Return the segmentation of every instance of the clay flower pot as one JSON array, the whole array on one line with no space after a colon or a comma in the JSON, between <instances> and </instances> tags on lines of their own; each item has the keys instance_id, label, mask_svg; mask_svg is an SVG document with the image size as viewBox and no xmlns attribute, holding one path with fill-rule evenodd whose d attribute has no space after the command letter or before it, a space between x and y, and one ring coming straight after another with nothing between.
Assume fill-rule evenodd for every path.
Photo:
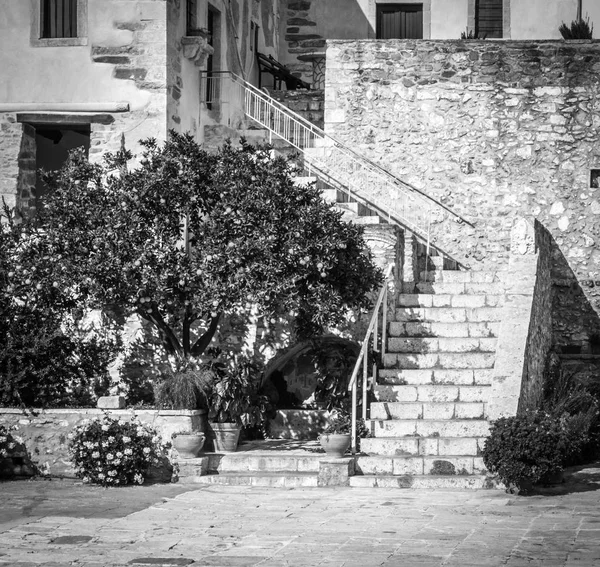
<instances>
[{"instance_id":1,"label":"clay flower pot","mask_svg":"<svg viewBox=\"0 0 600 567\"><path fill-rule=\"evenodd\" d=\"M322 433L319 438L320 444L327 454L329 456L333 458L342 458L349 447L351 442L351 433L345 433L339 434L331 433Z\"/></svg>"},{"instance_id":2,"label":"clay flower pot","mask_svg":"<svg viewBox=\"0 0 600 567\"><path fill-rule=\"evenodd\" d=\"M222 423L210 423L209 425L212 430L213 435L212 436L215 452L233 452L237 449L241 428L240 426L235 423L224 422Z\"/></svg>"},{"instance_id":3,"label":"clay flower pot","mask_svg":"<svg viewBox=\"0 0 600 567\"><path fill-rule=\"evenodd\" d=\"M196 458L203 446L206 438L204 433L200 432L194 432L190 433L184 433L174 434L172 437L172 442L173 446L177 451L180 457L184 459Z\"/></svg>"}]
</instances>

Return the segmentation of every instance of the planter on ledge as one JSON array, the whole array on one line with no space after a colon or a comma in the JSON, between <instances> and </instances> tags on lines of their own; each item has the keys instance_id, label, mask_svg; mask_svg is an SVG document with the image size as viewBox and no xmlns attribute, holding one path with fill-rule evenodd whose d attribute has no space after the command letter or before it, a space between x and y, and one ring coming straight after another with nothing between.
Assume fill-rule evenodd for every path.
<instances>
[{"instance_id":1,"label":"planter on ledge","mask_svg":"<svg viewBox=\"0 0 600 567\"><path fill-rule=\"evenodd\" d=\"M173 446L177 451L179 456L184 459L196 458L204 445L206 437L204 433L200 432L194 432L190 433L184 433L174 434L172 437L172 442Z\"/></svg>"},{"instance_id":2,"label":"planter on ledge","mask_svg":"<svg viewBox=\"0 0 600 567\"><path fill-rule=\"evenodd\" d=\"M223 422L225 423L209 423L209 426L212 431L212 438L215 452L232 452L236 451L241 430L241 427L235 423Z\"/></svg>"}]
</instances>

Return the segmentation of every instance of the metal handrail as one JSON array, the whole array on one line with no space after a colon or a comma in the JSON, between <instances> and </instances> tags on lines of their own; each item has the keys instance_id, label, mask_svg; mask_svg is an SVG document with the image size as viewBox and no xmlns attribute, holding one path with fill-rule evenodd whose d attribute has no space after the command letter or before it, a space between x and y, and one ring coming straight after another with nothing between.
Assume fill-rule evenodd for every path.
<instances>
[{"instance_id":1,"label":"metal handrail","mask_svg":"<svg viewBox=\"0 0 600 567\"><path fill-rule=\"evenodd\" d=\"M383 284L374 307L372 316L348 385L348 389L351 393L352 412L351 419L352 426L351 433L351 450L354 455L357 450L358 377L361 367L363 372L362 389L362 419L367 420L367 398L369 386L368 381L369 346L372 341L374 351L379 352L381 359L385 353L387 337L387 320L388 290L389 284L393 279L393 265L389 265L385 273ZM376 359L373 363L372 387L376 382ZM381 335L378 331L379 313L383 306L381 321ZM382 338L379 346L379 336Z\"/></svg>"},{"instance_id":2,"label":"metal handrail","mask_svg":"<svg viewBox=\"0 0 600 567\"><path fill-rule=\"evenodd\" d=\"M274 134L302 152L310 171L315 173L335 188L347 193L352 198L363 203L385 218L407 228L419 236L430 245L430 231L433 209L443 210L453 215L460 222L467 222L450 209L388 172L380 166L365 158L287 107L231 72L224 72L207 77L213 84L216 79L230 79L233 90L230 94L239 104L244 114L265 128L271 136ZM207 103L222 102L210 100L211 94L207 93ZM216 93L223 93L223 89L215 89Z\"/></svg>"}]
</instances>

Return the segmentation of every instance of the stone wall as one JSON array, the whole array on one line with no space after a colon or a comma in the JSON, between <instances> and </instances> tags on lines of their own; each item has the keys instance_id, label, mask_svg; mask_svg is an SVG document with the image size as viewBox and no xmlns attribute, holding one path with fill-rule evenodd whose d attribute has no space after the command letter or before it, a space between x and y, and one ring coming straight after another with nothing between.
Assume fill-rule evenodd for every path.
<instances>
[{"instance_id":1,"label":"stone wall","mask_svg":"<svg viewBox=\"0 0 600 567\"><path fill-rule=\"evenodd\" d=\"M600 309L600 225L596 220L600 210L600 187L591 186L591 170L600 168L600 105L597 100L600 71L600 42L415 41L395 40L383 42L363 41L329 41L327 55L325 130L472 222L475 228L459 227L447 220L433 224L433 242L464 265L479 269L502 269L508 261L511 226L517 216L534 215L548 231L553 245L553 282L556 287L555 308L560 311L555 330L555 343L583 348L600 332L598 313Z\"/></svg>"},{"instance_id":2,"label":"stone wall","mask_svg":"<svg viewBox=\"0 0 600 567\"><path fill-rule=\"evenodd\" d=\"M206 431L205 410L160 411L148 410L119 410L73 409L34 410L30 411L2 408L0 412L0 424L9 427L15 426L16 430L12 431L13 437L22 439L26 452L26 458L40 474L56 477L74 477L74 470L68 454L69 435L76 426L83 424L85 420L92 420L106 413L118 419L126 421L134 417L143 423L154 427L165 442L170 441L172 433L184 430L193 430Z\"/></svg>"},{"instance_id":3,"label":"stone wall","mask_svg":"<svg viewBox=\"0 0 600 567\"><path fill-rule=\"evenodd\" d=\"M322 129L324 125L324 94L322 90L302 90L278 91L269 89L269 95L288 108L301 116L313 124Z\"/></svg>"}]
</instances>

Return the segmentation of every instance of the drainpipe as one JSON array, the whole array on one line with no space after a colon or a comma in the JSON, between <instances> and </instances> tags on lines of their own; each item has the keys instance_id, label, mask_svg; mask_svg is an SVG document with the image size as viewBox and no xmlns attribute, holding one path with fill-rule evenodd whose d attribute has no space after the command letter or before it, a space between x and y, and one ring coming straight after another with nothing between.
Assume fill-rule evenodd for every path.
<instances>
[{"instance_id":1,"label":"drainpipe","mask_svg":"<svg viewBox=\"0 0 600 567\"><path fill-rule=\"evenodd\" d=\"M582 4L583 0L578 0L577 3L577 21L581 21L582 19Z\"/></svg>"}]
</instances>

